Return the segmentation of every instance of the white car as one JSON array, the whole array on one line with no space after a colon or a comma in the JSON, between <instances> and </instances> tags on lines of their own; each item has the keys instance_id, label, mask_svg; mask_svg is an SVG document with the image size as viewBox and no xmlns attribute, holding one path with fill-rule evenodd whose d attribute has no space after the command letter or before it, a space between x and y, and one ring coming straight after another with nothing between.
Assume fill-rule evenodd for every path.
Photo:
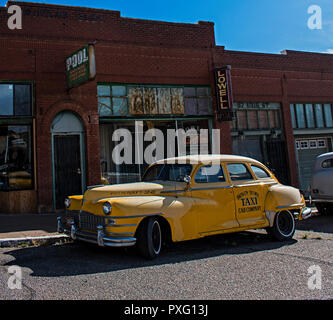
<instances>
[{"instance_id":1,"label":"white car","mask_svg":"<svg viewBox=\"0 0 333 320\"><path fill-rule=\"evenodd\" d=\"M313 171L312 179L310 187L310 202L313 202L316 206L319 212L324 215L333 214L333 152L330 152L317 156Z\"/></svg>"}]
</instances>

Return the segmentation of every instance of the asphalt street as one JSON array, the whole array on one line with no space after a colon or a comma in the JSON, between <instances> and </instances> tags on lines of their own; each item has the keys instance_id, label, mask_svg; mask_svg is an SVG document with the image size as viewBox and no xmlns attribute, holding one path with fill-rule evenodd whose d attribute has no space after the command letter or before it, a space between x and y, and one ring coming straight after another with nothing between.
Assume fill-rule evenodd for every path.
<instances>
[{"instance_id":1,"label":"asphalt street","mask_svg":"<svg viewBox=\"0 0 333 320\"><path fill-rule=\"evenodd\" d=\"M333 217L314 217L312 222L298 227L294 239L288 242L274 242L261 230L209 237L202 239L175 244L165 249L157 260L148 261L140 257L134 248L101 248L91 244L69 243L32 247L4 248L0 249L0 299L4 300L49 299L54 300L113 299L120 300L127 299L131 300L198 299L236 300L243 299L250 300L267 299L271 300L316 299L333 299ZM23 280L21 288L10 288L14 275ZM19 266L23 274L13 273L12 266Z\"/></svg>"}]
</instances>

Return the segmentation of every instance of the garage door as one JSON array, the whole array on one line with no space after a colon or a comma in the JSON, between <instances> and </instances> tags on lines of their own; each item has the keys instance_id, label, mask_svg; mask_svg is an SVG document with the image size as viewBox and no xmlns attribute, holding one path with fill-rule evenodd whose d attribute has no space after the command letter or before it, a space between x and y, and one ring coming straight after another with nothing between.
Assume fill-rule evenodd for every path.
<instances>
[{"instance_id":1,"label":"garage door","mask_svg":"<svg viewBox=\"0 0 333 320\"><path fill-rule=\"evenodd\" d=\"M300 183L300 189L303 191L307 191L311 181L312 172L315 160L318 155L328 152L328 147L327 138L315 138L311 139L296 139L296 145L298 160L299 179Z\"/></svg>"}]
</instances>

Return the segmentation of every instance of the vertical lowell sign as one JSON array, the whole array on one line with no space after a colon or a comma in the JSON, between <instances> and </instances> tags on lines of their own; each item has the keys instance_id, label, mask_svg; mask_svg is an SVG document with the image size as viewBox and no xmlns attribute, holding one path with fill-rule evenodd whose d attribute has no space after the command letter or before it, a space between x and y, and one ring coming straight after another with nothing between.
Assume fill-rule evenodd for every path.
<instances>
[{"instance_id":1,"label":"vertical lowell sign","mask_svg":"<svg viewBox=\"0 0 333 320\"><path fill-rule=\"evenodd\" d=\"M94 79L96 75L95 50L94 44L89 44L76 51L66 58L66 76L67 84L68 88L73 88L85 83Z\"/></svg>"},{"instance_id":2,"label":"vertical lowell sign","mask_svg":"<svg viewBox=\"0 0 333 320\"><path fill-rule=\"evenodd\" d=\"M227 65L227 67L215 69L214 71L217 100L217 110L216 117L218 121L233 121L233 113L232 109L233 103L232 91L231 80L231 67Z\"/></svg>"}]
</instances>

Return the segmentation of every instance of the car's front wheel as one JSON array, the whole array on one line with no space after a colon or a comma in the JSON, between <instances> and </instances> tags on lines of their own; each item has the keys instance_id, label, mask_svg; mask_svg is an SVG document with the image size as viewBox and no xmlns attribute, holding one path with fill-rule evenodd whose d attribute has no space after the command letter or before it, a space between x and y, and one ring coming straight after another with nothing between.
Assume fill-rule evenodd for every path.
<instances>
[{"instance_id":1,"label":"car's front wheel","mask_svg":"<svg viewBox=\"0 0 333 320\"><path fill-rule=\"evenodd\" d=\"M162 231L160 223L157 218L148 218L142 222L137 233L137 247L139 251L145 258L150 259L154 259L159 255L162 248Z\"/></svg>"},{"instance_id":2,"label":"car's front wheel","mask_svg":"<svg viewBox=\"0 0 333 320\"><path fill-rule=\"evenodd\" d=\"M266 229L269 235L270 235L274 238L279 241L283 241L290 240L293 236L295 232L295 220L293 214L289 211L281 211L277 213L276 214L274 220L273 226L269 228Z\"/></svg>"}]
</instances>

